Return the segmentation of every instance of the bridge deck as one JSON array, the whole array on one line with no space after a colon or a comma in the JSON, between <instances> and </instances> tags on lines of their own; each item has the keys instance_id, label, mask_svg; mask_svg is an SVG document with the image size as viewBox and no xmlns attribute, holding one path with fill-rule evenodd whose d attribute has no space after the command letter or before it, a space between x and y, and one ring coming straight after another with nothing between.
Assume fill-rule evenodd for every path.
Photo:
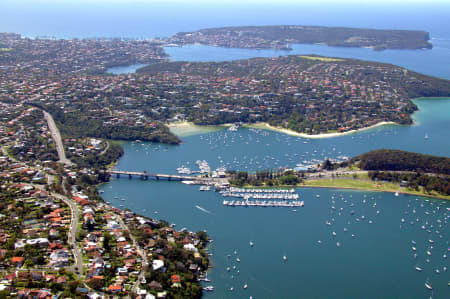
<instances>
[{"instance_id":1,"label":"bridge deck","mask_svg":"<svg viewBox=\"0 0 450 299\"><path fill-rule=\"evenodd\" d=\"M189 176L176 175L166 174L159 174L143 172L128 171L112 170L111 170L107 172L111 173L109 174L124 175L135 176L146 177L163 178L169 179L172 180L195 180L200 178L201 177Z\"/></svg>"}]
</instances>

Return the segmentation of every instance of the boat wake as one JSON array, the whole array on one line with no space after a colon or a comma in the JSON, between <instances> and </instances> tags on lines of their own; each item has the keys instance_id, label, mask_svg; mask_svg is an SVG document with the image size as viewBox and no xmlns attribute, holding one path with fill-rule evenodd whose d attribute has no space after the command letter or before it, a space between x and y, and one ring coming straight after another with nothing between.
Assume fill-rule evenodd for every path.
<instances>
[{"instance_id":1,"label":"boat wake","mask_svg":"<svg viewBox=\"0 0 450 299\"><path fill-rule=\"evenodd\" d=\"M211 214L213 214L211 212L202 207L198 205L195 206L195 207L200 210L206 213Z\"/></svg>"}]
</instances>

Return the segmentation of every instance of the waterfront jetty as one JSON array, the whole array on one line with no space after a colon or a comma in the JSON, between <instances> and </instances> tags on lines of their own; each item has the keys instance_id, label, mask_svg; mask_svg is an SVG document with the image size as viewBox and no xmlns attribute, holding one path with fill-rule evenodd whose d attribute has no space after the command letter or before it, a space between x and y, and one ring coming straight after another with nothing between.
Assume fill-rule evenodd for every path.
<instances>
[{"instance_id":1,"label":"waterfront jetty","mask_svg":"<svg viewBox=\"0 0 450 299\"><path fill-rule=\"evenodd\" d=\"M237 200L230 200L232 201L223 200L223 206L240 207L238 206L245 207L291 207L289 208L298 207L303 207L304 205L304 201L289 201L291 202L283 201L276 201L272 200L264 201L254 200L256 201L242 200L243 201Z\"/></svg>"},{"instance_id":2,"label":"waterfront jetty","mask_svg":"<svg viewBox=\"0 0 450 299\"><path fill-rule=\"evenodd\" d=\"M220 191L221 195L224 197L238 198L234 200L223 200L223 206L238 207L238 206L245 207L291 207L291 208L304 206L304 201L299 201L299 195L295 193L295 189L258 189L236 188L232 187L228 189ZM239 200L240 197L244 200Z\"/></svg>"},{"instance_id":3,"label":"waterfront jetty","mask_svg":"<svg viewBox=\"0 0 450 299\"><path fill-rule=\"evenodd\" d=\"M299 200L299 195L295 193L295 189L258 189L236 188L232 187L227 190L221 191L221 195L225 197L242 198L246 200L251 199L261 199L265 200L269 199L282 200Z\"/></svg>"}]
</instances>

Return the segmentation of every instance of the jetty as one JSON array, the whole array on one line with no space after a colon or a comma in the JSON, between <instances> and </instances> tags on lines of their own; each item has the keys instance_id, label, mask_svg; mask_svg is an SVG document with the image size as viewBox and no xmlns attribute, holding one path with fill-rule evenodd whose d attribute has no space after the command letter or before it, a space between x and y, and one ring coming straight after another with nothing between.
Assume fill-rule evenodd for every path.
<instances>
[{"instance_id":1,"label":"jetty","mask_svg":"<svg viewBox=\"0 0 450 299\"><path fill-rule=\"evenodd\" d=\"M304 205L304 201L293 201L289 202L283 201L275 201L271 200L267 201L261 201L255 200L257 201L241 200L243 201L237 200L230 200L232 201L223 200L223 205L225 206L236 207L242 206L240 207L288 207L292 208L299 207L303 207Z\"/></svg>"},{"instance_id":2,"label":"jetty","mask_svg":"<svg viewBox=\"0 0 450 299\"><path fill-rule=\"evenodd\" d=\"M257 189L239 188L231 187L227 190L224 190L220 192L222 196L227 197L242 198L246 200L251 199L261 199L265 200L269 199L282 200L299 200L299 195L295 193L295 189Z\"/></svg>"}]
</instances>

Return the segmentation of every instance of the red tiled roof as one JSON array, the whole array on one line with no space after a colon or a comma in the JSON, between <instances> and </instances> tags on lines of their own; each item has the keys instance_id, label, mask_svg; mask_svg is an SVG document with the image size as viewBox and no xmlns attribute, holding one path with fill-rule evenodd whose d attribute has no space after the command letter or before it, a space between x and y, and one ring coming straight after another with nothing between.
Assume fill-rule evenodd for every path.
<instances>
[{"instance_id":1,"label":"red tiled roof","mask_svg":"<svg viewBox=\"0 0 450 299\"><path fill-rule=\"evenodd\" d=\"M11 262L14 263L19 263L23 262L24 258L25 257L12 257Z\"/></svg>"}]
</instances>

